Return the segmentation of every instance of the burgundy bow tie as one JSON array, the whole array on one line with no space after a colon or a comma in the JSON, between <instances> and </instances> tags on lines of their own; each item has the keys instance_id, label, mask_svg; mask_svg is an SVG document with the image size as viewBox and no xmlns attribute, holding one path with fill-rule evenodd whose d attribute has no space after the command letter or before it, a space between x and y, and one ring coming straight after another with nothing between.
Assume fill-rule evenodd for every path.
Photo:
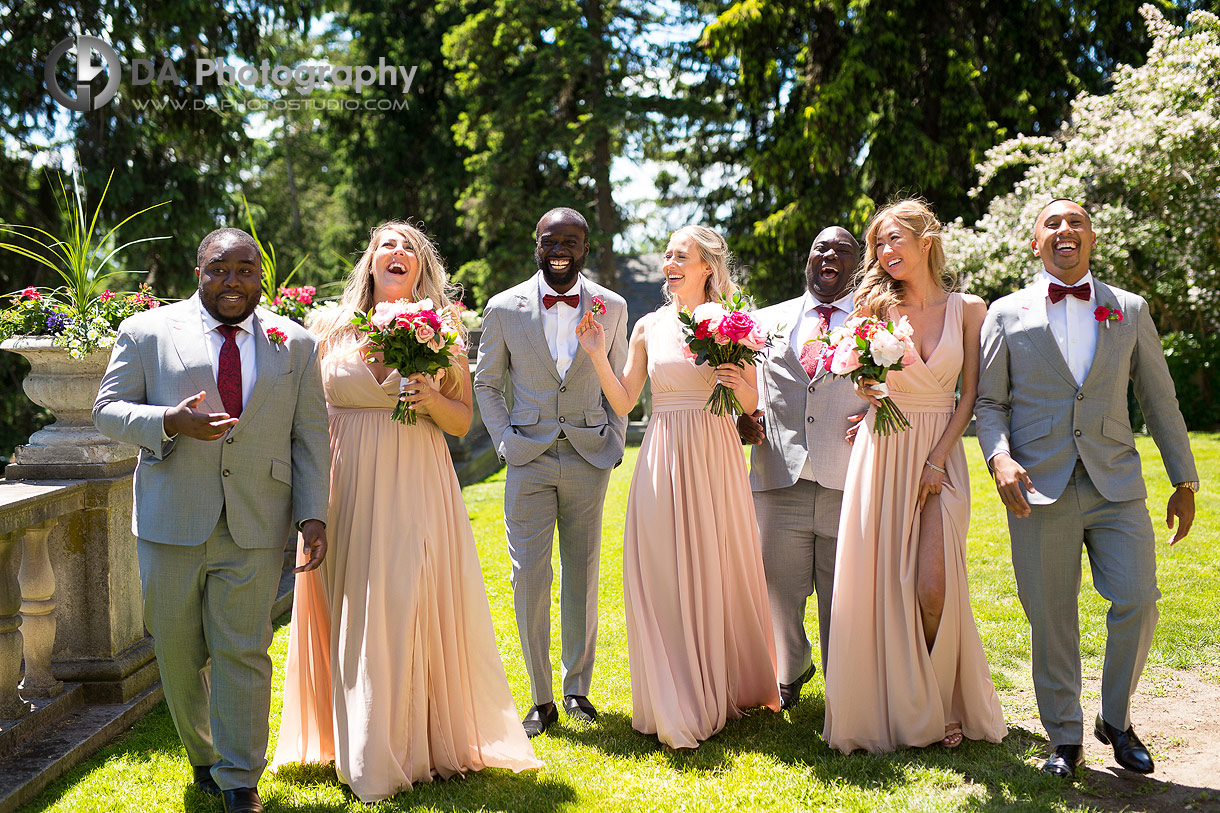
<instances>
[{"instance_id":1,"label":"burgundy bow tie","mask_svg":"<svg viewBox=\"0 0 1220 813\"><path fill-rule=\"evenodd\" d=\"M1066 296L1071 295L1083 301L1089 301L1091 292L1090 284L1088 282L1073 286L1065 286L1051 282L1048 288L1048 295L1052 304L1056 304L1063 300Z\"/></svg>"},{"instance_id":2,"label":"burgundy bow tie","mask_svg":"<svg viewBox=\"0 0 1220 813\"><path fill-rule=\"evenodd\" d=\"M546 309L550 309L557 303L561 302L573 308L579 307L580 298L577 294L567 295L560 295L544 294L543 299L543 303Z\"/></svg>"}]
</instances>

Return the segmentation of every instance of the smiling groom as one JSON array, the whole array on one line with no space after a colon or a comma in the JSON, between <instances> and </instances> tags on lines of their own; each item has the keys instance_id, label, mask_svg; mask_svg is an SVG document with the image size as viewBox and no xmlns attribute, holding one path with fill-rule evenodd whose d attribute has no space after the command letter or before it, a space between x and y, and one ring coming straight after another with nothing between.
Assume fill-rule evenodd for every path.
<instances>
[{"instance_id":1,"label":"smiling groom","mask_svg":"<svg viewBox=\"0 0 1220 813\"><path fill-rule=\"evenodd\" d=\"M609 361L618 376L626 360L626 303L622 298L580 274L589 252L587 221L575 210L559 207L546 213L537 224L536 258L538 270L530 279L491 298L486 307L474 383L481 414L501 460L507 463L505 518L517 625L534 704L522 723L529 737L538 736L559 718L553 698L550 651L551 629L552 543L558 525L561 575L560 597L563 706L570 718L588 724L598 712L589 700L597 627L597 601L602 509L611 469L623 460L626 420L607 406L589 354L577 352L576 326L584 313L593 310L610 338Z\"/></svg>"}]
</instances>

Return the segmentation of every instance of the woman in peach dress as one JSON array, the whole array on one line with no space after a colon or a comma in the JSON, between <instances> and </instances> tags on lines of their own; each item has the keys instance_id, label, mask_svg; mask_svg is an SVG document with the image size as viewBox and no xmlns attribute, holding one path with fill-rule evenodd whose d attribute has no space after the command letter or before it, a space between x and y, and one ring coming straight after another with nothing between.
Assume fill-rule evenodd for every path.
<instances>
[{"instance_id":1,"label":"woman in peach dress","mask_svg":"<svg viewBox=\"0 0 1220 813\"><path fill-rule=\"evenodd\" d=\"M328 532L331 550L320 569L297 577L286 668L283 712L274 763L335 761L337 774L363 802L385 799L417 783L489 767L522 770L541 767L521 727L498 652L471 527L443 434L464 435L472 419L470 374L464 351L437 381L415 373L406 382L406 399L417 410L418 424L410 427L390 420L403 382L397 371L365 358L367 347L350 323L354 310L369 311L379 302L429 297L438 308L449 305L443 266L430 240L417 227L393 221L374 229L366 251L350 275L339 308L318 320L320 363L330 419L332 462Z\"/></svg>"},{"instance_id":2,"label":"woman in peach dress","mask_svg":"<svg viewBox=\"0 0 1220 813\"><path fill-rule=\"evenodd\" d=\"M856 298L857 309L871 315L910 318L919 359L887 377L888 392L912 424L904 431L880 437L873 432L875 410L871 409L853 444L839 529L826 678L825 740L845 754L857 749L878 752L937 743L954 748L964 738L999 742L1007 731L970 606L966 568L966 542L970 505L969 479L961 436L971 418L978 383L981 327L987 308L980 298L951 291L957 280L945 267L940 224L923 202L907 199L878 212L868 227L863 279ZM863 381L859 393L875 404L878 391ZM954 400L960 374L961 394Z\"/></svg>"},{"instance_id":3,"label":"woman in peach dress","mask_svg":"<svg viewBox=\"0 0 1220 813\"><path fill-rule=\"evenodd\" d=\"M704 407L716 382L731 386L748 415L758 403L753 368L697 366L687 354L677 313L736 290L729 277L725 240L709 228L688 226L672 234L665 255L667 305L639 320L633 331L622 379L616 377L606 357L604 330L589 312L576 329L581 344L593 360L609 404L620 414L627 414L636 403L647 377L652 381L652 416L642 444L629 493L624 542L624 590L633 704L632 727L672 748L695 748L749 708L763 706L779 711L776 659L756 519L742 451L732 415L715 416Z\"/></svg>"}]
</instances>

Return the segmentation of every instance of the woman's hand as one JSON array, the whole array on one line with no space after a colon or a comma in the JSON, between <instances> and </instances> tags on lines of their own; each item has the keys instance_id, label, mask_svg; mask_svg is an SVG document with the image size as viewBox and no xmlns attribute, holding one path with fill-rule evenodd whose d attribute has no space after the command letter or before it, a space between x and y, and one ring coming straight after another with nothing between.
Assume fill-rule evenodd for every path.
<instances>
[{"instance_id":1,"label":"woman's hand","mask_svg":"<svg viewBox=\"0 0 1220 813\"><path fill-rule=\"evenodd\" d=\"M433 407L443 397L440 392L440 382L443 371L439 371L436 376L431 376L421 373L414 373L403 380L404 388L400 394L400 399L405 401L412 409Z\"/></svg>"},{"instance_id":2,"label":"woman's hand","mask_svg":"<svg viewBox=\"0 0 1220 813\"><path fill-rule=\"evenodd\" d=\"M879 399L885 395L885 392L879 388L879 382L870 378L863 377L856 381L854 385L857 396L867 401L874 406L879 406Z\"/></svg>"},{"instance_id":3,"label":"woman's hand","mask_svg":"<svg viewBox=\"0 0 1220 813\"><path fill-rule=\"evenodd\" d=\"M845 439L849 444L853 444L861 426L861 422L867 413L867 410L856 415L848 416L849 427L846 432Z\"/></svg>"},{"instance_id":4,"label":"woman's hand","mask_svg":"<svg viewBox=\"0 0 1220 813\"><path fill-rule=\"evenodd\" d=\"M592 311L587 311L576 327L576 334L581 347L591 356L596 353L602 355L606 355L606 345L605 332L602 326L593 316Z\"/></svg>"},{"instance_id":5,"label":"woman's hand","mask_svg":"<svg viewBox=\"0 0 1220 813\"><path fill-rule=\"evenodd\" d=\"M743 369L737 365L732 363L726 363L718 365L714 368L716 383L724 385L735 391L746 385L746 380Z\"/></svg>"},{"instance_id":6,"label":"woman's hand","mask_svg":"<svg viewBox=\"0 0 1220 813\"><path fill-rule=\"evenodd\" d=\"M926 463L924 464L920 478L918 494L918 508L922 511L926 501L930 496L939 495L947 479L947 474ZM944 464L940 464L941 468L945 468Z\"/></svg>"}]
</instances>

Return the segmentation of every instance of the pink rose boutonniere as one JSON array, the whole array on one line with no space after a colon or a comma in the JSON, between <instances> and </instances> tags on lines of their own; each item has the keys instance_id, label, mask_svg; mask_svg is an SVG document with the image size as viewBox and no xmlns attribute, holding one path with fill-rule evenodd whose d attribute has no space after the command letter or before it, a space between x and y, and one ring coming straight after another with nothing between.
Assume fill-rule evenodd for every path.
<instances>
[{"instance_id":1,"label":"pink rose boutonniere","mask_svg":"<svg viewBox=\"0 0 1220 813\"><path fill-rule=\"evenodd\" d=\"M595 296L592 299L592 313L596 315L606 314L606 306L604 301L601 297Z\"/></svg>"},{"instance_id":2,"label":"pink rose boutonniere","mask_svg":"<svg viewBox=\"0 0 1220 813\"><path fill-rule=\"evenodd\" d=\"M272 327L266 330L266 335L269 342L275 346L278 352L280 346L287 340L287 334L279 328Z\"/></svg>"},{"instance_id":3,"label":"pink rose boutonniere","mask_svg":"<svg viewBox=\"0 0 1220 813\"><path fill-rule=\"evenodd\" d=\"M1105 306L1099 306L1095 309L1094 316L1097 321L1105 323L1108 328L1110 322L1121 322L1124 318L1122 313L1116 309L1111 309Z\"/></svg>"}]
</instances>

